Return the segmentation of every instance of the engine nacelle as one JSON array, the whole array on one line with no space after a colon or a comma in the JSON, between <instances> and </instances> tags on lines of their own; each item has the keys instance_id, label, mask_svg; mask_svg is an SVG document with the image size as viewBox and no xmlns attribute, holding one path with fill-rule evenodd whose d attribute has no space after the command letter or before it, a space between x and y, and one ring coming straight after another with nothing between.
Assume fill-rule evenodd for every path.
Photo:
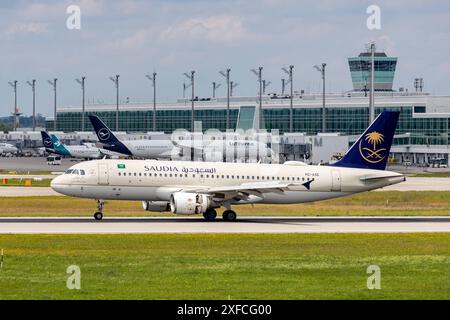
<instances>
[{"instance_id":1,"label":"engine nacelle","mask_svg":"<svg viewBox=\"0 0 450 320\"><path fill-rule=\"evenodd\" d=\"M172 213L181 214L201 214L203 213L212 206L212 202L209 196L204 194L194 193L177 192L171 195L170 204L170 209Z\"/></svg>"},{"instance_id":2,"label":"engine nacelle","mask_svg":"<svg viewBox=\"0 0 450 320\"><path fill-rule=\"evenodd\" d=\"M170 206L168 202L164 201L143 201L142 204L143 208L145 211L160 212L170 211Z\"/></svg>"}]
</instances>

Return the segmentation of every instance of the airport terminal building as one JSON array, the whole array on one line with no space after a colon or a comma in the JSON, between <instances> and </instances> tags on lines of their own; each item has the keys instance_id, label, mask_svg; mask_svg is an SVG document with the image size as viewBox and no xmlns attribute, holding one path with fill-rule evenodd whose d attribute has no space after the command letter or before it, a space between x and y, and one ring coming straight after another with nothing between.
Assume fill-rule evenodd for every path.
<instances>
[{"instance_id":1,"label":"airport terminal building","mask_svg":"<svg viewBox=\"0 0 450 320\"><path fill-rule=\"evenodd\" d=\"M377 53L375 57L375 115L386 109L401 111L392 153L397 163L428 164L438 161L448 164L450 151L449 146L450 130L450 96L435 96L422 92L422 88L413 92L401 89L397 91L391 90L398 58L387 57L385 53ZM353 83L353 90L345 93L326 95L326 132L350 136L350 141L365 130L369 123L369 98L367 78L370 82L370 57L362 52L358 57L348 59L349 67ZM296 93L293 100L293 132L308 135L315 135L322 132L322 94L312 94ZM156 117L157 131L168 133L180 128L190 130L191 122L191 99L180 99L173 103L158 103ZM262 127L268 130L278 129L281 134L288 134L290 123L290 98L273 95L262 97ZM152 130L153 103L130 104L120 104L119 111L119 131L134 132L147 132ZM195 101L195 120L200 121L203 131L212 128L226 131L226 97ZM254 127L259 102L257 97L230 97L230 123L234 124L233 129L238 128L246 130ZM82 115L80 107L65 107L59 109L57 116L57 131L72 132L81 131L81 121ZM98 114L111 128L115 128L116 105L87 105L86 110L86 120L88 114ZM51 130L53 126L53 119L48 119L46 125ZM88 120L85 130L92 131Z\"/></svg>"}]
</instances>

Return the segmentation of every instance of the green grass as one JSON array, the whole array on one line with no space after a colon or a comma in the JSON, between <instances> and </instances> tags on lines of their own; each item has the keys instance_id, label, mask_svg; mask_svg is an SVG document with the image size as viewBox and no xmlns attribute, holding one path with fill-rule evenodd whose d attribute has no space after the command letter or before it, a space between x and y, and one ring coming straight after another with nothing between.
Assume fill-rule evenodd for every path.
<instances>
[{"instance_id":1,"label":"green grass","mask_svg":"<svg viewBox=\"0 0 450 320\"><path fill-rule=\"evenodd\" d=\"M418 173L411 175L414 177L429 177L446 178L450 178L450 172L420 172L422 173Z\"/></svg>"},{"instance_id":2,"label":"green grass","mask_svg":"<svg viewBox=\"0 0 450 320\"><path fill-rule=\"evenodd\" d=\"M0 235L0 247L5 249L4 267L0 272L0 299L219 299L450 299L450 234L322 234L309 235L295 234L238 234L173 234L169 235ZM67 267L74 264L81 268L81 290L70 290L66 289ZM381 269L381 290L368 290L366 286L367 278L366 270L369 265L378 265Z\"/></svg>"},{"instance_id":3,"label":"green grass","mask_svg":"<svg viewBox=\"0 0 450 320\"><path fill-rule=\"evenodd\" d=\"M53 171L0 171L0 174L5 175L50 175L53 174L51 173L59 170L57 170ZM61 171L60 169L59 171Z\"/></svg>"},{"instance_id":4,"label":"green grass","mask_svg":"<svg viewBox=\"0 0 450 320\"><path fill-rule=\"evenodd\" d=\"M401 216L436 215L446 216L450 215L450 191L383 191L379 192L368 192L347 197L312 203L289 205L270 205L258 204L254 206L246 205L234 207L239 215L322 216L347 216L351 215L362 216L390 216L397 215ZM76 198L61 196L49 196L47 197L0 197L0 216L92 216L96 206L94 200ZM156 213L143 211L140 201L111 201L106 204L104 213L106 217L111 216L172 216L172 213Z\"/></svg>"},{"instance_id":5,"label":"green grass","mask_svg":"<svg viewBox=\"0 0 450 320\"><path fill-rule=\"evenodd\" d=\"M51 179L49 179L35 180L31 178L27 179L23 179L11 178L9 179L7 184L0 183L0 187L17 186L25 186L25 180L32 180L32 184L31 187L50 187Z\"/></svg>"}]
</instances>

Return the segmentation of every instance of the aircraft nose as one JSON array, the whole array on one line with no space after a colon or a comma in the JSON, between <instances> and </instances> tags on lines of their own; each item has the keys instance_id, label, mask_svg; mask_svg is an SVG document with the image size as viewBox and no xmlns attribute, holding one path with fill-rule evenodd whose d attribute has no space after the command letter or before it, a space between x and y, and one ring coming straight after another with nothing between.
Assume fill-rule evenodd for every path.
<instances>
[{"instance_id":1,"label":"aircraft nose","mask_svg":"<svg viewBox=\"0 0 450 320\"><path fill-rule=\"evenodd\" d=\"M62 176L58 176L51 180L51 182L50 185L53 190L59 193L65 194L64 193L64 189L66 185L64 182L64 177Z\"/></svg>"}]
</instances>

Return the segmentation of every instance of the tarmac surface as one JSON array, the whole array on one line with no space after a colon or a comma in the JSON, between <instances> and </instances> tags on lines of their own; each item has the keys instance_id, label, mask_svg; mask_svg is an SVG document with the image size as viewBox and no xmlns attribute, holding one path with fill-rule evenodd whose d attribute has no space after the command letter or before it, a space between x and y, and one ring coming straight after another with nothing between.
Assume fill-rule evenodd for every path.
<instances>
[{"instance_id":1,"label":"tarmac surface","mask_svg":"<svg viewBox=\"0 0 450 320\"><path fill-rule=\"evenodd\" d=\"M237 222L224 222L219 219L212 222L205 222L202 217L170 217L128 218L106 217L101 221L96 221L92 218L0 218L0 234L114 234L133 233L137 234L176 233L389 233L424 232L445 232L450 234L450 217L238 217Z\"/></svg>"}]
</instances>

